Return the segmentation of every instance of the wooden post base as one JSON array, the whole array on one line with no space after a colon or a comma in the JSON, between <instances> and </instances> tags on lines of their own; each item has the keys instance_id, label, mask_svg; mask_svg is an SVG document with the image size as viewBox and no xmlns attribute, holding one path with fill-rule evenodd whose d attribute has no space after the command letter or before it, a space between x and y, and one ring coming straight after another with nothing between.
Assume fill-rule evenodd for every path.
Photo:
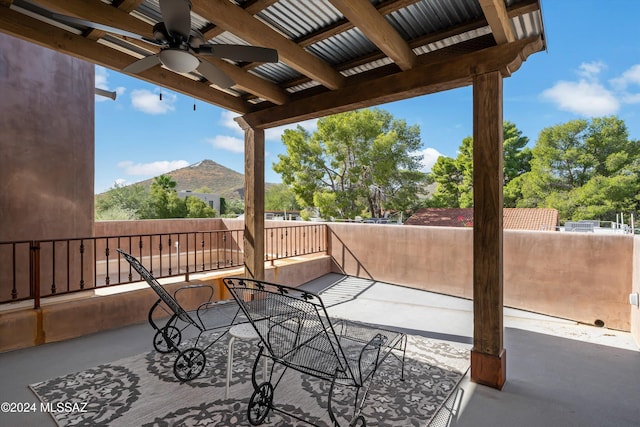
<instances>
[{"instance_id":1,"label":"wooden post base","mask_svg":"<svg viewBox=\"0 0 640 427\"><path fill-rule=\"evenodd\" d=\"M499 356L479 352L475 350L471 350L471 380L477 383L501 390L506 380L506 350L503 348Z\"/></svg>"}]
</instances>

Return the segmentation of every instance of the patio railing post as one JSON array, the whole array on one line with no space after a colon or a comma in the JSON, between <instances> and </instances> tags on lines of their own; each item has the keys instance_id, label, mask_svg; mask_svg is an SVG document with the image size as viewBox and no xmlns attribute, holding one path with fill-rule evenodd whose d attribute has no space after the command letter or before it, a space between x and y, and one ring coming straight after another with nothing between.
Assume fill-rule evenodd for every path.
<instances>
[{"instance_id":1,"label":"patio railing post","mask_svg":"<svg viewBox=\"0 0 640 427\"><path fill-rule=\"evenodd\" d=\"M31 295L34 301L34 309L40 308L40 241L31 241L30 246L29 268L30 290Z\"/></svg>"},{"instance_id":2,"label":"patio railing post","mask_svg":"<svg viewBox=\"0 0 640 427\"><path fill-rule=\"evenodd\" d=\"M330 256L331 254L331 234L330 236L331 231L329 226L328 224L324 224L325 230L325 242L326 254Z\"/></svg>"}]
</instances>

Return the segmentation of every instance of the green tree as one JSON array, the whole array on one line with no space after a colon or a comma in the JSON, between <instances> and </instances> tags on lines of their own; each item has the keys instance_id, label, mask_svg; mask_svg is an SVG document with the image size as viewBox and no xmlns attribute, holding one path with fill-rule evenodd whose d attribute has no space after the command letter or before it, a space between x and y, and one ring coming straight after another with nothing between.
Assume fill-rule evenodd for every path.
<instances>
[{"instance_id":1,"label":"green tree","mask_svg":"<svg viewBox=\"0 0 640 427\"><path fill-rule=\"evenodd\" d=\"M503 132L503 157L503 173L504 181L503 202L505 207L516 207L518 201L522 196L522 180L519 178L531 170L532 150L526 146L529 144L529 138L522 135L521 131L517 129L516 125L508 121L504 123Z\"/></svg>"},{"instance_id":2,"label":"green tree","mask_svg":"<svg viewBox=\"0 0 640 427\"><path fill-rule=\"evenodd\" d=\"M185 201L179 198L175 189L178 184L168 175L161 175L154 178L150 188L150 192L151 218L182 218L186 217L187 209Z\"/></svg>"},{"instance_id":3,"label":"green tree","mask_svg":"<svg viewBox=\"0 0 640 427\"><path fill-rule=\"evenodd\" d=\"M419 126L408 126L404 120L395 120L389 112L377 109L366 109L331 116L318 120L318 130L312 134L300 127L294 130L286 130L282 138L287 150L287 155L279 155L279 161L273 165L274 170L281 175L284 183L290 185L301 207L317 206L322 216L353 217L368 212L369 216L380 217L390 210L401 210L416 203L420 184L426 176L419 170L422 156L416 154L420 147Z\"/></svg>"},{"instance_id":4,"label":"green tree","mask_svg":"<svg viewBox=\"0 0 640 427\"><path fill-rule=\"evenodd\" d=\"M430 173L430 177L437 185L432 199L424 200L427 207L460 207L460 199L461 187L463 180L462 172L458 168L454 159L446 156L439 156Z\"/></svg>"},{"instance_id":5,"label":"green tree","mask_svg":"<svg viewBox=\"0 0 640 427\"><path fill-rule=\"evenodd\" d=\"M96 196L95 207L96 219L142 219L148 217L150 210L150 200L149 193L144 186L137 184L127 186L115 183L113 187L103 194Z\"/></svg>"},{"instance_id":6,"label":"green tree","mask_svg":"<svg viewBox=\"0 0 640 427\"><path fill-rule=\"evenodd\" d=\"M244 213L244 201L239 199L229 199L225 201L225 215L238 215Z\"/></svg>"},{"instance_id":7,"label":"green tree","mask_svg":"<svg viewBox=\"0 0 640 427\"><path fill-rule=\"evenodd\" d=\"M558 209L561 220L595 219L610 220L615 219L616 212L625 211L638 211L638 194L640 190L639 167L640 144L636 141L629 140L625 122L615 117L604 117L587 120L576 120L543 129L532 152L531 171L522 175L521 192L522 196L518 203L518 207L549 207Z\"/></svg>"},{"instance_id":8,"label":"green tree","mask_svg":"<svg viewBox=\"0 0 640 427\"><path fill-rule=\"evenodd\" d=\"M290 186L283 184L277 184L269 188L265 193L265 210L299 210L300 208L295 195Z\"/></svg>"},{"instance_id":9,"label":"green tree","mask_svg":"<svg viewBox=\"0 0 640 427\"><path fill-rule=\"evenodd\" d=\"M473 137L465 137L458 150L458 156L454 159L442 156L438 158L430 174L432 179L438 184L432 200L427 200L425 204L432 207L473 207ZM521 181L519 177L529 171L532 154L530 149L525 146L530 142L512 122L507 121L503 122L503 172L505 185L504 190L504 205L508 207L514 207L521 194Z\"/></svg>"},{"instance_id":10,"label":"green tree","mask_svg":"<svg viewBox=\"0 0 640 427\"><path fill-rule=\"evenodd\" d=\"M227 213L227 203L225 198L224 197L220 197L220 215L226 215Z\"/></svg>"},{"instance_id":11,"label":"green tree","mask_svg":"<svg viewBox=\"0 0 640 427\"><path fill-rule=\"evenodd\" d=\"M186 206L186 218L213 218L217 216L216 210L207 205L204 201L196 197L191 196L187 196L184 201Z\"/></svg>"},{"instance_id":12,"label":"green tree","mask_svg":"<svg viewBox=\"0 0 640 427\"><path fill-rule=\"evenodd\" d=\"M115 206L110 208L101 210L96 210L95 215L95 221L132 220L136 220L141 219L136 212L129 209L122 208L118 206Z\"/></svg>"}]
</instances>

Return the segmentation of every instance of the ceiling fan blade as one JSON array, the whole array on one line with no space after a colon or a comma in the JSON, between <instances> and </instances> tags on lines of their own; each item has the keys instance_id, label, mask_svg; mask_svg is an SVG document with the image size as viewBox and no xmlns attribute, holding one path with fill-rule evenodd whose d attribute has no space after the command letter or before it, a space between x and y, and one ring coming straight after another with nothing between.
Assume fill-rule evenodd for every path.
<instances>
[{"instance_id":1,"label":"ceiling fan blade","mask_svg":"<svg viewBox=\"0 0 640 427\"><path fill-rule=\"evenodd\" d=\"M153 67L157 65L162 64L157 54L155 54L146 57L134 62L126 67L122 69L122 72L128 73L137 74Z\"/></svg>"},{"instance_id":2,"label":"ceiling fan blade","mask_svg":"<svg viewBox=\"0 0 640 427\"><path fill-rule=\"evenodd\" d=\"M278 52L274 49L254 46L244 45L220 44L202 44L195 51L200 54L229 59L236 61L251 62L278 62Z\"/></svg>"},{"instance_id":3,"label":"ceiling fan blade","mask_svg":"<svg viewBox=\"0 0 640 427\"><path fill-rule=\"evenodd\" d=\"M236 83L228 76L214 65L206 61L200 60L200 63L196 70L203 75L208 81L224 89L230 88Z\"/></svg>"},{"instance_id":4,"label":"ceiling fan blade","mask_svg":"<svg viewBox=\"0 0 640 427\"><path fill-rule=\"evenodd\" d=\"M189 0L160 0L159 2L160 8L166 29L173 37L180 36L187 41L191 30L191 17L190 13L191 9L191 5Z\"/></svg>"},{"instance_id":5,"label":"ceiling fan blade","mask_svg":"<svg viewBox=\"0 0 640 427\"><path fill-rule=\"evenodd\" d=\"M142 40L155 45L162 46L162 43L150 38L144 37L138 34L117 28L74 17L55 13L51 13L51 18L61 22L73 25L78 25L95 29L135 39Z\"/></svg>"}]
</instances>

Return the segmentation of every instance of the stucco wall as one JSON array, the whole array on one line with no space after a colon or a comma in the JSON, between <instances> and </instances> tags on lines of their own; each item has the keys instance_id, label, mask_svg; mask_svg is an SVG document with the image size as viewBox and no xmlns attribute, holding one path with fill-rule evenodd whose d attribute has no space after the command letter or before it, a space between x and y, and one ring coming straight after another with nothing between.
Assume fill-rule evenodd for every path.
<instances>
[{"instance_id":1,"label":"stucco wall","mask_svg":"<svg viewBox=\"0 0 640 427\"><path fill-rule=\"evenodd\" d=\"M0 221L5 225L0 227L0 241L64 238L91 235L93 222L94 182L94 65L6 35L0 34Z\"/></svg>"},{"instance_id":2,"label":"stucco wall","mask_svg":"<svg viewBox=\"0 0 640 427\"><path fill-rule=\"evenodd\" d=\"M94 237L111 236L119 236L145 234L179 233L200 231L223 230L227 229L225 224L220 218L203 218L201 219L181 219L177 220L173 219L144 220L128 221L96 221L94 227Z\"/></svg>"},{"instance_id":3,"label":"stucco wall","mask_svg":"<svg viewBox=\"0 0 640 427\"><path fill-rule=\"evenodd\" d=\"M632 236L581 233L538 232L506 230L504 234L504 303L508 306L591 324L601 321L608 327L623 330L633 330L640 341L640 311L628 304L628 296L633 287L640 292L639 266L634 251L640 252ZM473 229L459 228L340 223L329 223L329 247L336 271L410 286L425 290L473 299L472 279L473 269ZM243 220L169 220L96 223L96 230L112 235L184 230L243 229ZM310 222L265 221L266 228L285 226L305 226Z\"/></svg>"},{"instance_id":4,"label":"stucco wall","mask_svg":"<svg viewBox=\"0 0 640 427\"><path fill-rule=\"evenodd\" d=\"M633 271L632 288L630 293L640 293L640 236L634 236L633 245ZM631 306L631 312L630 320L631 324L631 332L635 339L636 343L640 346L640 308L636 306Z\"/></svg>"},{"instance_id":5,"label":"stucco wall","mask_svg":"<svg viewBox=\"0 0 640 427\"><path fill-rule=\"evenodd\" d=\"M330 252L339 271L354 275L411 286L416 288L468 298L472 297L471 281L472 275L472 229L458 228L409 226L366 224L350 224L330 223Z\"/></svg>"},{"instance_id":6,"label":"stucco wall","mask_svg":"<svg viewBox=\"0 0 640 427\"><path fill-rule=\"evenodd\" d=\"M628 331L630 327L630 309L628 297L632 284L633 260L633 236L586 233L527 232L517 231L504 231L504 267L505 305L593 324L600 320L608 327Z\"/></svg>"},{"instance_id":7,"label":"stucco wall","mask_svg":"<svg viewBox=\"0 0 640 427\"><path fill-rule=\"evenodd\" d=\"M630 330L631 309L628 303L628 295L632 286L634 239L630 236L606 235L578 233L535 232L506 230L504 234L504 303L508 306L592 324L601 319L608 328ZM472 246L473 232L472 228L459 228L330 223L331 251L337 270L349 274L402 284L426 290L468 298L472 298L473 251Z\"/></svg>"}]
</instances>

